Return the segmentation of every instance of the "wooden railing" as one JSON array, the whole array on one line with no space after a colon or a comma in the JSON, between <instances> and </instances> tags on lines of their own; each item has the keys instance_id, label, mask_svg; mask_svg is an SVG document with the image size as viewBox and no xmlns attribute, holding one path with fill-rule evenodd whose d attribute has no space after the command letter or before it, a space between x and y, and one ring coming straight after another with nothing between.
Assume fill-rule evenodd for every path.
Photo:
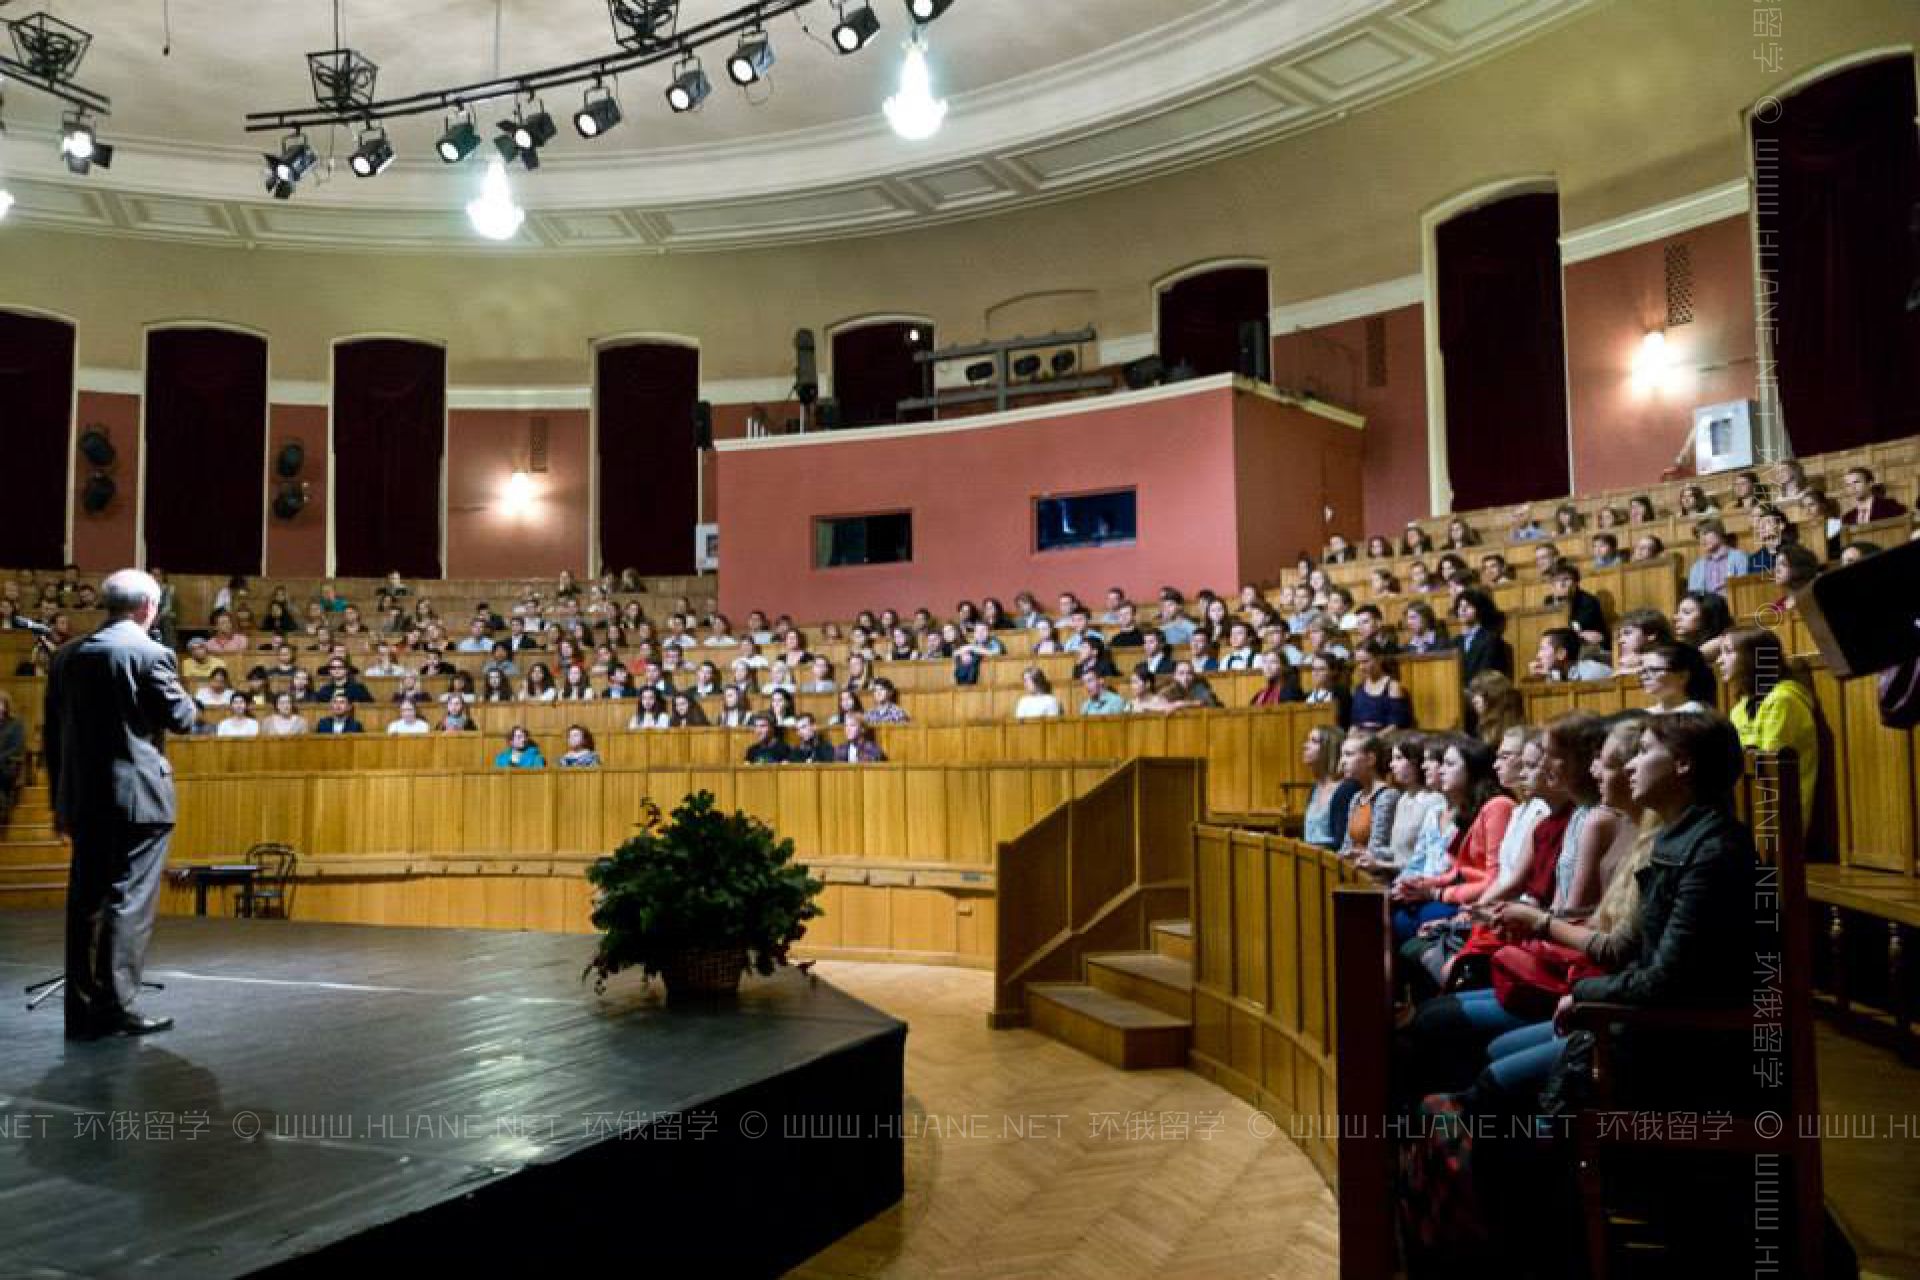
<instances>
[{"instance_id":1,"label":"wooden railing","mask_svg":"<svg viewBox=\"0 0 1920 1280\"><path fill-rule=\"evenodd\" d=\"M1046 814L1029 830L999 845L995 862L999 912L995 938L994 1003L988 1021L998 1028L1026 1023L1025 983L1036 981L1079 981L1084 957L1093 952L1146 949L1150 926L1155 920L1181 918L1189 912L1187 832L1202 813L1206 765L1200 760L1133 760L1091 789Z\"/></svg>"}]
</instances>

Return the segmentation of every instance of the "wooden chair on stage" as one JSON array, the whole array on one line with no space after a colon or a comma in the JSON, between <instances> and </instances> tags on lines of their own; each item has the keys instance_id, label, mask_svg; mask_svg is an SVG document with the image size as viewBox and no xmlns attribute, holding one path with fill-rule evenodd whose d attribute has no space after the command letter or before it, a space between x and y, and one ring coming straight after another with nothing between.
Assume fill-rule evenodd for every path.
<instances>
[{"instance_id":1,"label":"wooden chair on stage","mask_svg":"<svg viewBox=\"0 0 1920 1280\"><path fill-rule=\"evenodd\" d=\"M1742 816L1753 829L1763 869L1756 900L1756 914L1776 913L1778 933L1761 947L1778 958L1756 964L1756 1005L1738 1009L1652 1008L1590 1001L1574 1004L1568 1026L1595 1034L1590 1096L1571 1127L1591 1278L1597 1280L1630 1268L1615 1266L1618 1238L1630 1219L1619 1216L1608 1172L1626 1152L1719 1153L1747 1160L1752 1168L1769 1159L1780 1174L1775 1220L1786 1242L1775 1260L1783 1273L1819 1279L1846 1270L1829 1252L1820 1149L1820 1116L1811 989L1811 948L1797 767L1790 752L1750 757L1741 797ZM1722 1121L1696 1114L1694 1123L1637 1125L1632 1103L1618 1100L1617 1036L1654 1032L1664 1039L1695 1033L1767 1037L1755 1067L1771 1059L1779 1071L1762 1075L1751 1112L1730 1111Z\"/></svg>"},{"instance_id":2,"label":"wooden chair on stage","mask_svg":"<svg viewBox=\"0 0 1920 1280\"><path fill-rule=\"evenodd\" d=\"M251 891L236 899L235 911L256 918L290 918L297 855L291 846L283 843L265 842L252 845L244 859L259 868Z\"/></svg>"}]
</instances>

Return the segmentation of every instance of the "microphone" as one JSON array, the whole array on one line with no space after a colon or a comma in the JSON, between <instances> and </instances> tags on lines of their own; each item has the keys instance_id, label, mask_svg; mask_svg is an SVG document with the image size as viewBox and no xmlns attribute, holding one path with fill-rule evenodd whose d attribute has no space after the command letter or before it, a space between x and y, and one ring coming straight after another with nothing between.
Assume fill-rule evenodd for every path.
<instances>
[{"instance_id":1,"label":"microphone","mask_svg":"<svg viewBox=\"0 0 1920 1280\"><path fill-rule=\"evenodd\" d=\"M54 634L50 626L22 616L17 616L11 621L14 628L25 630L39 637L49 637Z\"/></svg>"}]
</instances>

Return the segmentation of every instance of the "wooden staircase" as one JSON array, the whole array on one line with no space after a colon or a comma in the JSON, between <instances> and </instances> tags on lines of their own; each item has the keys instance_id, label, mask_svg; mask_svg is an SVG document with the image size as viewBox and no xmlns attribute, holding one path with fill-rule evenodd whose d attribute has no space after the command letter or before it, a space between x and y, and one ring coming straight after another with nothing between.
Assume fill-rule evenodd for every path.
<instances>
[{"instance_id":1,"label":"wooden staircase","mask_svg":"<svg viewBox=\"0 0 1920 1280\"><path fill-rule=\"evenodd\" d=\"M1031 982L1025 987L1031 1027L1126 1070L1186 1066L1192 1030L1192 930L1190 920L1155 921L1150 927L1152 950L1088 954L1084 959L1084 982Z\"/></svg>"},{"instance_id":2,"label":"wooden staircase","mask_svg":"<svg viewBox=\"0 0 1920 1280\"><path fill-rule=\"evenodd\" d=\"M0 829L0 910L54 908L65 902L70 856L68 845L54 833L50 794L44 784L24 787L5 827Z\"/></svg>"}]
</instances>

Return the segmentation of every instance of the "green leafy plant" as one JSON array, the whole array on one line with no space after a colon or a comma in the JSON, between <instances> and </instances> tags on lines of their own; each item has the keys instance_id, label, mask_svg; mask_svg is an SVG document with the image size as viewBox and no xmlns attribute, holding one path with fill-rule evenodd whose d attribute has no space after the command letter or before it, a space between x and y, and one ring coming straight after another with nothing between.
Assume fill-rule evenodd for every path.
<instances>
[{"instance_id":1,"label":"green leafy plant","mask_svg":"<svg viewBox=\"0 0 1920 1280\"><path fill-rule=\"evenodd\" d=\"M790 946L805 934L805 922L822 913L815 899L825 885L794 859L794 843L745 812L721 813L712 794L704 790L686 797L666 820L652 799L643 800L639 833L588 868L588 878L598 891L592 921L602 932L597 951L581 978L594 974L596 990L604 990L608 978L626 968L640 966L645 974L670 973L692 953L734 952L762 976L787 962Z\"/></svg>"}]
</instances>

